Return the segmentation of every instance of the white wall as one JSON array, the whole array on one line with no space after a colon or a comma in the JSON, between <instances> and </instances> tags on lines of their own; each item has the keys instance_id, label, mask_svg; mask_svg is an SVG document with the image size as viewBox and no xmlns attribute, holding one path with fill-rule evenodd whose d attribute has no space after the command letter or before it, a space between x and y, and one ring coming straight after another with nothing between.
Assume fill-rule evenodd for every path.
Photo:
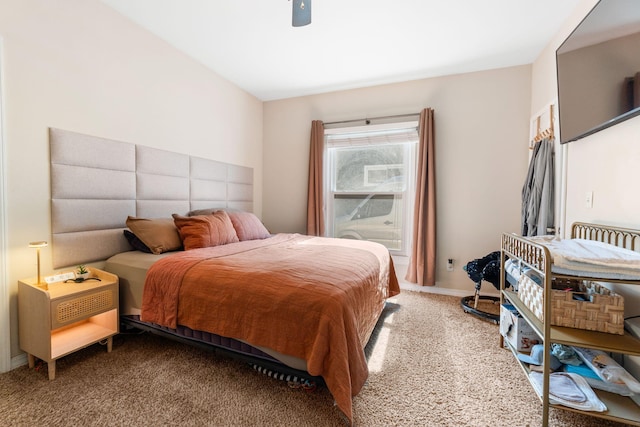
<instances>
[{"instance_id":1,"label":"white wall","mask_svg":"<svg viewBox=\"0 0 640 427\"><path fill-rule=\"evenodd\" d=\"M48 127L56 127L254 167L256 181L255 208L272 231L305 232L309 133L311 120L334 121L417 112L424 107L435 108L438 209L438 257L437 288L472 293L472 284L461 268L464 263L498 248L500 232L520 230L520 196L528 159L529 118L556 98L555 49L597 1L583 0L563 29L531 66L522 66L262 103L133 24L96 0L0 0L0 35L4 40L4 67L8 248L9 288L11 300L11 354L18 354L16 311L17 279L34 275L35 254L25 246L29 241L50 239ZM569 145L567 218L640 227L638 199L632 192L638 177L639 140L640 117ZM586 210L581 197L585 190L594 190L594 208ZM43 274L51 272L50 252L43 251ZM455 258L455 272L446 272L445 259Z\"/></svg>"},{"instance_id":2,"label":"white wall","mask_svg":"<svg viewBox=\"0 0 640 427\"><path fill-rule=\"evenodd\" d=\"M567 185L566 208L566 229L575 221L594 222L636 228L640 228L640 199L636 197L634 188L640 180L640 170L637 166L640 161L640 117L636 117L622 123L566 145L566 167ZM597 2L596 0L583 0L554 39L545 49L533 65L532 82L532 111L540 109L544 103L556 96L556 84L555 51ZM628 315L639 314L640 310L639 300L632 299L626 304ZM593 207L586 207L585 199L586 193L593 191ZM628 287L618 289L622 292L629 291Z\"/></svg>"},{"instance_id":3,"label":"white wall","mask_svg":"<svg viewBox=\"0 0 640 427\"><path fill-rule=\"evenodd\" d=\"M8 269L11 317L11 355L19 354L17 334L17 280L35 275L35 252L27 247L29 241L50 240L50 201L48 127L54 127L204 157L254 168L255 184L254 204L257 215L262 213L262 102L243 91L121 16L97 0L0 0L0 35L4 40L4 99L7 191ZM52 273L50 248L42 251L42 274Z\"/></svg>"},{"instance_id":4,"label":"white wall","mask_svg":"<svg viewBox=\"0 0 640 427\"><path fill-rule=\"evenodd\" d=\"M568 226L577 221L590 222L640 229L640 199L637 189L640 177L640 117L636 117L604 130L566 145L566 173L567 177L566 224ZM533 64L532 85L532 111L539 109L549 100L556 97L555 51L568 35L598 1L594 0L583 0L561 30ZM619 285L613 287L616 291L625 296L625 316L640 315L640 291L637 286ZM629 362L627 366L636 376L640 375L640 364L637 359L634 363ZM585 201L586 193L593 191L593 207L587 207Z\"/></svg>"},{"instance_id":5,"label":"white wall","mask_svg":"<svg viewBox=\"0 0 640 427\"><path fill-rule=\"evenodd\" d=\"M530 65L457 75L269 102L264 105L264 187L263 220L273 232L306 232L307 177L311 120L317 119L326 122L419 112L424 107L435 108L437 196L437 288L455 293L473 294L473 284L462 269L464 263L499 249L500 232L520 230L520 197L527 169L530 107ZM446 272L446 258L455 259L455 272ZM399 265L398 277L404 277L404 269ZM496 290L486 283L487 291Z\"/></svg>"}]
</instances>

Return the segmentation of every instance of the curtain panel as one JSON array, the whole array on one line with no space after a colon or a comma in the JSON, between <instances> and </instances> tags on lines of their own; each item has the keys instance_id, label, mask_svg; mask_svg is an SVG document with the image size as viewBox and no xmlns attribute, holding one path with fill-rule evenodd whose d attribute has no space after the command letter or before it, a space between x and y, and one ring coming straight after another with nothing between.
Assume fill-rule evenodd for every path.
<instances>
[{"instance_id":1,"label":"curtain panel","mask_svg":"<svg viewBox=\"0 0 640 427\"><path fill-rule=\"evenodd\" d=\"M407 281L424 286L434 286L436 281L435 275L436 265L436 198L435 147L434 111L430 108L421 110L419 122L419 137L417 179L414 213L412 244L409 264L405 278Z\"/></svg>"},{"instance_id":2,"label":"curtain panel","mask_svg":"<svg viewBox=\"0 0 640 427\"><path fill-rule=\"evenodd\" d=\"M307 234L314 236L324 236L325 228L323 210L324 212L323 175L324 137L324 122L315 119L312 123L310 141L309 171L308 184L307 219Z\"/></svg>"},{"instance_id":3,"label":"curtain panel","mask_svg":"<svg viewBox=\"0 0 640 427\"><path fill-rule=\"evenodd\" d=\"M436 254L436 211L435 144L434 113L433 109L428 108L421 110L418 129L419 137L417 180L413 221L414 221L409 265L405 279L413 283L431 286L435 285ZM324 137L324 122L314 119L311 130L309 166L307 211L307 235L321 236L325 235L323 187L323 161L325 144Z\"/></svg>"}]
</instances>

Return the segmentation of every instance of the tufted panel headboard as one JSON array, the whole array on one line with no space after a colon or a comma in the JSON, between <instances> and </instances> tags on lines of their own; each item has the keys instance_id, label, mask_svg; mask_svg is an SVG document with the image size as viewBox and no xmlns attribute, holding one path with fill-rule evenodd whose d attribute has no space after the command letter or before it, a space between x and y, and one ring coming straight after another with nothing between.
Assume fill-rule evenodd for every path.
<instances>
[{"instance_id":1,"label":"tufted panel headboard","mask_svg":"<svg viewBox=\"0 0 640 427\"><path fill-rule=\"evenodd\" d=\"M78 264L104 260L117 253L132 250L123 235L127 216L153 218L170 217L172 213L186 214L189 210L217 207L253 211L253 169L173 152L51 128L49 132L51 164L51 207L53 268L61 268Z\"/></svg>"}]
</instances>

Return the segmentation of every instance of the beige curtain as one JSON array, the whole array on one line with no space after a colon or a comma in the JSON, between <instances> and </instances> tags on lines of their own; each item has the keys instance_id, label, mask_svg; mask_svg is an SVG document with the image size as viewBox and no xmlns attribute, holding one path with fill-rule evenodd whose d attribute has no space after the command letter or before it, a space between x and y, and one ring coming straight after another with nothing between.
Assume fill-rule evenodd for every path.
<instances>
[{"instance_id":1,"label":"beige curtain","mask_svg":"<svg viewBox=\"0 0 640 427\"><path fill-rule=\"evenodd\" d=\"M315 236L324 236L324 222L323 209L324 205L323 198L323 165L324 143L324 125L322 121L314 120L312 124L310 142L309 173L308 184L307 221L307 234Z\"/></svg>"},{"instance_id":2,"label":"beige curtain","mask_svg":"<svg viewBox=\"0 0 640 427\"><path fill-rule=\"evenodd\" d=\"M411 253L409 265L405 279L410 282L428 286L435 286L436 254L436 217L435 176L435 152L434 111L428 108L421 111L419 123L419 146L416 195L414 213L414 222Z\"/></svg>"}]
</instances>

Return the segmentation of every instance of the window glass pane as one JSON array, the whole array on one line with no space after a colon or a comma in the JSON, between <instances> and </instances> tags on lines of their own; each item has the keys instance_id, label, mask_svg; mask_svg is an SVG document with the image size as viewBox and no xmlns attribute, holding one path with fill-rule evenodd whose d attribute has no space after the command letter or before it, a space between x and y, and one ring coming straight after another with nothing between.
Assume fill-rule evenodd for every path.
<instances>
[{"instance_id":1,"label":"window glass pane","mask_svg":"<svg viewBox=\"0 0 640 427\"><path fill-rule=\"evenodd\" d=\"M379 132L358 134L358 139L351 134L332 134L327 143L327 159L325 172L328 179L326 190L328 234L334 237L374 241L384 245L396 254L406 254L409 245L411 224L407 216L412 209L415 174L415 154L417 143L417 133L414 128L413 133L405 130L401 133L383 134Z\"/></svg>"},{"instance_id":2,"label":"window glass pane","mask_svg":"<svg viewBox=\"0 0 640 427\"><path fill-rule=\"evenodd\" d=\"M392 210L394 199L393 195L372 195L359 209L357 215L359 219L373 218L375 217L386 216L390 214Z\"/></svg>"},{"instance_id":3,"label":"window glass pane","mask_svg":"<svg viewBox=\"0 0 640 427\"><path fill-rule=\"evenodd\" d=\"M392 145L353 147L335 148L335 165L333 187L335 192L380 191L404 191L404 182L402 178L404 174L405 150L403 144L394 144Z\"/></svg>"},{"instance_id":4,"label":"window glass pane","mask_svg":"<svg viewBox=\"0 0 640 427\"><path fill-rule=\"evenodd\" d=\"M402 250L403 222L403 199L401 194L381 194L373 193L368 195L356 195L336 194L334 200L335 213L334 232L335 237L374 241L382 244L392 250Z\"/></svg>"}]
</instances>

